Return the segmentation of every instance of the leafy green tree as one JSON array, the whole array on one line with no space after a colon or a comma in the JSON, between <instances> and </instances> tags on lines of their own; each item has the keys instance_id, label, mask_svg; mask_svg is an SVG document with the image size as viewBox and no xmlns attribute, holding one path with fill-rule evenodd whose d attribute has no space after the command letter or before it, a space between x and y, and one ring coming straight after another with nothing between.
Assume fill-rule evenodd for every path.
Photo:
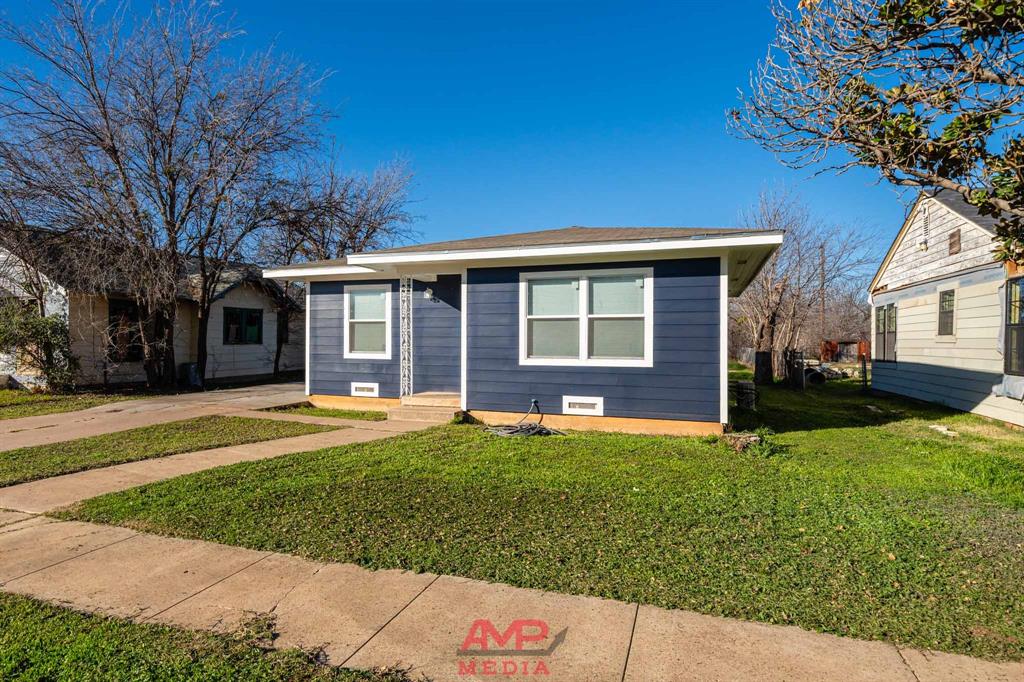
<instances>
[{"instance_id":1,"label":"leafy green tree","mask_svg":"<svg viewBox=\"0 0 1024 682\"><path fill-rule=\"evenodd\" d=\"M42 376L49 390L61 392L72 389L79 364L70 347L70 337L67 321L59 315L43 316L34 307L25 305L17 301L10 301L0 305L0 353L14 355L19 361Z\"/></svg>"},{"instance_id":2,"label":"leafy green tree","mask_svg":"<svg viewBox=\"0 0 1024 682\"><path fill-rule=\"evenodd\" d=\"M826 166L839 171L859 166L873 168L894 185L960 193L986 215L999 216L998 251L1002 259L1024 260L1024 0L802 0L794 11L779 2L772 7L778 25L776 38L752 77L749 92L742 94L742 105L730 112L731 128L739 135L756 141L792 167Z\"/></svg>"}]
</instances>

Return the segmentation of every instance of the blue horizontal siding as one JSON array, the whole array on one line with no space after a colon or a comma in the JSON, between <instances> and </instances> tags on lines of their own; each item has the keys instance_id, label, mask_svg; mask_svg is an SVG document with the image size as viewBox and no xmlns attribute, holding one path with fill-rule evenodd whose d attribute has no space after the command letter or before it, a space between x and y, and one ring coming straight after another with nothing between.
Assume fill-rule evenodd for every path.
<instances>
[{"instance_id":1,"label":"blue horizontal siding","mask_svg":"<svg viewBox=\"0 0 1024 682\"><path fill-rule=\"evenodd\" d=\"M531 399L537 399L544 413L561 414L562 395L603 396L606 416L635 417L718 422L720 384L719 259L708 258L594 265L469 269L467 407L478 410L527 412ZM519 366L519 277L521 272L604 269L627 267L654 267L654 368Z\"/></svg>"},{"instance_id":2,"label":"blue horizontal siding","mask_svg":"<svg viewBox=\"0 0 1024 682\"><path fill-rule=\"evenodd\" d=\"M398 397L400 389L400 339L398 283L395 279L348 282L353 285L368 284L390 284L392 293L391 319L392 339L392 356L390 360L384 361L345 359L343 354L344 334L343 282L311 282L309 299L310 331L308 342L310 346L310 392L314 394L350 396L352 382L368 382L379 383L379 397Z\"/></svg>"},{"instance_id":3,"label":"blue horizontal siding","mask_svg":"<svg viewBox=\"0 0 1024 682\"><path fill-rule=\"evenodd\" d=\"M461 275L440 275L435 282L425 283L414 280L413 315L413 388L416 393L430 391L459 392L461 379L460 365L461 343ZM423 293L427 287L434 293L431 299L424 298Z\"/></svg>"}]
</instances>

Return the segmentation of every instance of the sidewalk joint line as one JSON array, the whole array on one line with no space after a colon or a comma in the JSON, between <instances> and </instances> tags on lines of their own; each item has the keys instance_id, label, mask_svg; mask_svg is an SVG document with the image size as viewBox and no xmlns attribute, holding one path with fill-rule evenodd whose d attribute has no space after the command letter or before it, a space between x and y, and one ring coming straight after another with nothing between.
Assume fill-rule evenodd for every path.
<instances>
[{"instance_id":1,"label":"sidewalk joint line","mask_svg":"<svg viewBox=\"0 0 1024 682\"><path fill-rule=\"evenodd\" d=\"M640 605L638 602L635 607L631 630L621 677L621 682L625 682L628 669L629 660L634 639L636 627L638 619Z\"/></svg>"},{"instance_id":2,"label":"sidewalk joint line","mask_svg":"<svg viewBox=\"0 0 1024 682\"><path fill-rule=\"evenodd\" d=\"M134 534L102 546L62 560L34 570L0 583L0 586L5 586L13 582L64 563L68 562L123 542L139 537L140 533L136 531Z\"/></svg>"},{"instance_id":3,"label":"sidewalk joint line","mask_svg":"<svg viewBox=\"0 0 1024 682\"><path fill-rule=\"evenodd\" d=\"M367 646L376 636L400 615L428 589L442 576L437 575L426 585L406 604L382 625L364 642L339 664L339 667L344 667L348 661L355 657L357 653Z\"/></svg>"},{"instance_id":4,"label":"sidewalk joint line","mask_svg":"<svg viewBox=\"0 0 1024 682\"><path fill-rule=\"evenodd\" d=\"M206 591L228 579L248 569L272 555L272 552L268 552L254 561L216 580L208 585L156 612L144 618L139 622L147 622L192 598Z\"/></svg>"},{"instance_id":5,"label":"sidewalk joint line","mask_svg":"<svg viewBox=\"0 0 1024 682\"><path fill-rule=\"evenodd\" d=\"M917 682L920 682L920 678L917 674L904 655L901 647L897 645L893 645L899 655L901 660L906 668L907 668L913 677Z\"/></svg>"}]
</instances>

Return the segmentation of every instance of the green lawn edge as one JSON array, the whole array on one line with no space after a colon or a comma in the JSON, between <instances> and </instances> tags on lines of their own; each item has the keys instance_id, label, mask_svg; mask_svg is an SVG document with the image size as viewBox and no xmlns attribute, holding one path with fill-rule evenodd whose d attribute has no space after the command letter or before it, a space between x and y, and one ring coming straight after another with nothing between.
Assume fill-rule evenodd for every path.
<instances>
[{"instance_id":1,"label":"green lawn edge","mask_svg":"<svg viewBox=\"0 0 1024 682\"><path fill-rule=\"evenodd\" d=\"M372 410L359 410L328 408L322 408L306 403L270 409L269 411L309 416L370 421L385 421L388 417L387 412Z\"/></svg>"},{"instance_id":2,"label":"green lawn edge","mask_svg":"<svg viewBox=\"0 0 1024 682\"><path fill-rule=\"evenodd\" d=\"M237 633L217 634L186 630L164 625L138 623L111 617L88 614L19 595L0 593L0 679L49 680L103 679L115 682L140 680L213 681L251 680L257 682L313 681L336 682L406 682L409 678L401 671L357 671L330 667L316 662L316 654L295 649L272 650L267 647L273 635L271 621L255 619Z\"/></svg>"},{"instance_id":3,"label":"green lawn edge","mask_svg":"<svg viewBox=\"0 0 1024 682\"><path fill-rule=\"evenodd\" d=\"M332 430L340 427L246 417L213 415L137 428L85 438L0 452L0 488L50 477L130 462L216 448L241 445Z\"/></svg>"},{"instance_id":4,"label":"green lawn edge","mask_svg":"<svg viewBox=\"0 0 1024 682\"><path fill-rule=\"evenodd\" d=\"M236 465L89 500L60 517L117 524L141 530L362 565L449 574L540 589L684 609L1001 660L1024 657L1024 436L995 423L932 405L862 393L855 382L840 382L801 394L775 387L762 387L758 413L736 413L739 426L761 429L769 444L738 455L717 438L676 438L580 432L553 439L498 439L470 426L445 426L380 441ZM953 439L928 428L940 423L961 434Z\"/></svg>"}]
</instances>

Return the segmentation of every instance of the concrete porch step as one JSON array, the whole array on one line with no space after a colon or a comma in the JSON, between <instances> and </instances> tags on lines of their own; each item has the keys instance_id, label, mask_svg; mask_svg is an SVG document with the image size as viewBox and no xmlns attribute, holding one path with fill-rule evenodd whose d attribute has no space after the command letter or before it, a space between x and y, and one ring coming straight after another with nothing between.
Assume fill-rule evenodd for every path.
<instances>
[{"instance_id":1,"label":"concrete porch step","mask_svg":"<svg viewBox=\"0 0 1024 682\"><path fill-rule=\"evenodd\" d=\"M431 406L403 406L388 408L388 421L396 420L422 422L440 424L450 422L459 411L457 407Z\"/></svg>"},{"instance_id":2,"label":"concrete porch step","mask_svg":"<svg viewBox=\"0 0 1024 682\"><path fill-rule=\"evenodd\" d=\"M460 408L460 394L456 393L440 392L423 392L401 397L401 406L416 407L433 407Z\"/></svg>"}]
</instances>

